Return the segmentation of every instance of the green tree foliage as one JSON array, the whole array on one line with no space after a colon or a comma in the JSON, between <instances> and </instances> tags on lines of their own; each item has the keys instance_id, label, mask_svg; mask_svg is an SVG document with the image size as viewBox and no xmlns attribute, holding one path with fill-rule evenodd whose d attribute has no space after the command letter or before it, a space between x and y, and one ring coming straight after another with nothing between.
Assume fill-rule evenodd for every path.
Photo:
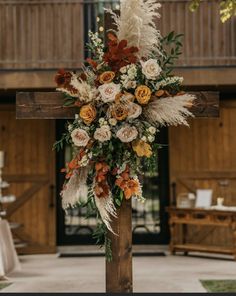
<instances>
[{"instance_id":1,"label":"green tree foliage","mask_svg":"<svg viewBox=\"0 0 236 296\"><path fill-rule=\"evenodd\" d=\"M220 12L221 21L224 23L225 22L229 19L234 16L236 16L236 0L219 0ZM190 10L193 12L197 10L201 3L201 0L192 0L190 6Z\"/></svg>"}]
</instances>

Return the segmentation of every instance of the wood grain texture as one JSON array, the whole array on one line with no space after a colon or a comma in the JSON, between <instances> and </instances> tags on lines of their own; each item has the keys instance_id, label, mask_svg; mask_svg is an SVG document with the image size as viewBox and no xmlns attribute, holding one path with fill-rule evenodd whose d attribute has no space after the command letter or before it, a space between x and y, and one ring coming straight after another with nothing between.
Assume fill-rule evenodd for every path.
<instances>
[{"instance_id":1,"label":"wood grain texture","mask_svg":"<svg viewBox=\"0 0 236 296\"><path fill-rule=\"evenodd\" d=\"M56 241L56 229L55 207L50 207L52 195L50 188L51 185L55 185L55 152L52 151L52 147L55 140L55 127L54 120L16 120L15 105L10 106L0 105L0 150L6 151L6 160L2 178L10 183L10 190L6 189L6 194L13 194L17 197L15 202L6 206L7 214L9 220L23 225L22 230L17 232L17 236L23 241L27 239L28 246L24 251L29 254L55 251ZM56 197L54 193L54 204ZM23 252L23 249L18 251Z\"/></svg>"},{"instance_id":2,"label":"wood grain texture","mask_svg":"<svg viewBox=\"0 0 236 296\"><path fill-rule=\"evenodd\" d=\"M235 206L236 200L236 142L235 137L236 115L236 107L235 100L224 100L224 97L220 102L220 116L216 118L200 119L196 118L190 120L190 128L182 127L169 127L169 144L170 166L170 180L171 184L176 184L177 195L186 192L194 192L198 189L213 189L213 204L217 203L217 197L223 197L225 206ZM195 243L197 238L202 237L202 242L208 245L217 244L221 246L233 246L232 236L227 229L210 229L202 230L198 234L192 236L191 243ZM189 232L193 234L198 230L194 227L190 227ZM180 228L176 236L181 236ZM172 201L174 200L172 195Z\"/></svg>"},{"instance_id":3,"label":"wood grain texture","mask_svg":"<svg viewBox=\"0 0 236 296\"><path fill-rule=\"evenodd\" d=\"M64 97L62 93L58 92L19 92L16 96L16 115L18 119L28 118L35 119L39 118L50 119L72 119L76 113L80 109L73 107L63 107ZM196 97L193 107L190 109L196 117L219 117L219 92L192 92Z\"/></svg>"},{"instance_id":4,"label":"wood grain texture","mask_svg":"<svg viewBox=\"0 0 236 296\"><path fill-rule=\"evenodd\" d=\"M112 225L114 232L119 235L117 236L111 233L110 232L109 236L112 242L112 246L113 262L106 262L106 293L132 293L133 289L132 278L132 215L131 200L123 200L121 208L118 211L118 218L112 220Z\"/></svg>"},{"instance_id":5,"label":"wood grain texture","mask_svg":"<svg viewBox=\"0 0 236 296\"><path fill-rule=\"evenodd\" d=\"M201 236L199 229L203 230L207 225L208 229L211 225L212 229L216 229L223 228L228 230L231 236L232 241L236 240L235 239L235 228L236 218L235 211L226 210L222 211L211 210L197 209L187 208L189 209L182 209L173 207L169 207L167 210L170 216L169 221L172 237L171 236L170 249L171 253L174 254L178 251L182 251L186 254L193 251L196 252L205 252L212 253L229 254L235 256L236 253L235 244L232 246L226 246L222 245L220 246L212 244L207 246ZM183 225L185 229L188 229L194 225L198 228L198 233L195 232L196 241L193 244L191 241L190 236L188 231L183 231ZM182 227L182 238L175 235L179 227Z\"/></svg>"}]
</instances>

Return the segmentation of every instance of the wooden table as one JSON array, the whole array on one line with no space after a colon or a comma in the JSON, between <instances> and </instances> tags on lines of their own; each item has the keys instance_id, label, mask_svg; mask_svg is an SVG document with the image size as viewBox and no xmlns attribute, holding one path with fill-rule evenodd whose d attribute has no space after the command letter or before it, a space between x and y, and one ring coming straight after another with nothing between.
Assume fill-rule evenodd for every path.
<instances>
[{"instance_id":1,"label":"wooden table","mask_svg":"<svg viewBox=\"0 0 236 296\"><path fill-rule=\"evenodd\" d=\"M236 261L236 211L224 210L211 210L188 208L190 209L182 209L174 207L170 207L166 209L169 214L169 221L171 236L170 248L171 254L175 254L178 251L182 251L187 255L189 251L194 252L203 252L225 254L229 255L233 255ZM198 244L192 244L187 242L188 230L188 225L205 226L215 226L230 228L233 238L234 245L232 247L218 246ZM182 241L181 243L177 241L177 229L178 225L182 225Z\"/></svg>"}]
</instances>

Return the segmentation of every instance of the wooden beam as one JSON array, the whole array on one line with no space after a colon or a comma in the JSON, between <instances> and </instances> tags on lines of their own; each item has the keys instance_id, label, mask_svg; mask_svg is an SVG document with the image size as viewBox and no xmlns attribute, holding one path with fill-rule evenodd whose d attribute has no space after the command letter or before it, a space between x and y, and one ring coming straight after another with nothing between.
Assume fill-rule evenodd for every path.
<instances>
[{"instance_id":1,"label":"wooden beam","mask_svg":"<svg viewBox=\"0 0 236 296\"><path fill-rule=\"evenodd\" d=\"M111 240L112 244L112 248L113 262L106 262L106 293L132 293L133 289L132 282L132 213L131 200L123 200L121 207L118 210L118 217L112 220L112 224L113 230L117 235L110 233L109 236Z\"/></svg>"},{"instance_id":2,"label":"wooden beam","mask_svg":"<svg viewBox=\"0 0 236 296\"><path fill-rule=\"evenodd\" d=\"M78 108L74 107L73 108L69 107L63 107L64 99L64 95L59 92L19 92L16 96L16 115L17 119L41 119L39 118L48 119L72 119L78 111Z\"/></svg>"},{"instance_id":3,"label":"wooden beam","mask_svg":"<svg viewBox=\"0 0 236 296\"><path fill-rule=\"evenodd\" d=\"M73 119L77 111L78 113L78 108L74 107L63 107L64 97L63 93L57 92L19 92L16 96L16 117L19 119ZM196 117L219 117L219 92L192 92L197 97L191 110Z\"/></svg>"}]
</instances>

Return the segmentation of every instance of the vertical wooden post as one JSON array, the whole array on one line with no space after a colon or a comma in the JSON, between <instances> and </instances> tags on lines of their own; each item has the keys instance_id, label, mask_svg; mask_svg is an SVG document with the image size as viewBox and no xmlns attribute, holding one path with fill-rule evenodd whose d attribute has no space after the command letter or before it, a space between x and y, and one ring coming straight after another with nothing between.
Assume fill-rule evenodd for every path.
<instances>
[{"instance_id":1,"label":"vertical wooden post","mask_svg":"<svg viewBox=\"0 0 236 296\"><path fill-rule=\"evenodd\" d=\"M118 218L114 219L112 223L113 228L114 232L118 234L118 237L110 232L109 236L112 242L112 248L113 262L106 262L106 292L111 293L132 293L133 289L132 270L132 211L131 200L123 200L122 205L118 211Z\"/></svg>"}]
</instances>

